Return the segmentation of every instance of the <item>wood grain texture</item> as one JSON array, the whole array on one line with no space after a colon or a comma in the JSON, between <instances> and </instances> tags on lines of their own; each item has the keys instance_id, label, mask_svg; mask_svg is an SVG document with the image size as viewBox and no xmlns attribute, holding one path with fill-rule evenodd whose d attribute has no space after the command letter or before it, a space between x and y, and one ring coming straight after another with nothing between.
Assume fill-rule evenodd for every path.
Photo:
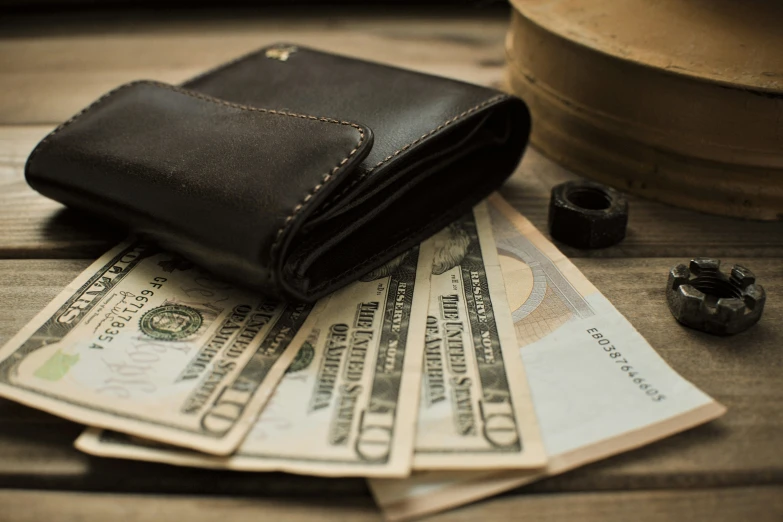
<instances>
[{"instance_id":1,"label":"wood grain texture","mask_svg":"<svg viewBox=\"0 0 783 522\"><path fill-rule=\"evenodd\" d=\"M555 242L568 257L614 258L645 257L681 257L685 260L698 256L727 257L783 257L783 222L760 222L713 216L629 196L629 220L626 238L616 246L594 250L580 250ZM548 234L547 219L550 193L553 186L566 181L581 178L555 163L533 148L529 147L518 170L500 191L504 197L551 239Z\"/></svg>"},{"instance_id":2,"label":"wood grain texture","mask_svg":"<svg viewBox=\"0 0 783 522\"><path fill-rule=\"evenodd\" d=\"M351 522L377 521L382 520L369 496L355 496L345 495L329 497L314 494L304 503L301 498L224 498L205 496L120 495L112 494L68 492L37 492L18 490L0 490L0 504L3 510L2 519L6 522L38 522L44 520L55 520L59 522L97 522L112 521L135 522L156 522L176 520L191 522L213 522L217 520L229 520L239 522L252 522L272 520L278 522L330 521Z\"/></svg>"},{"instance_id":3,"label":"wood grain texture","mask_svg":"<svg viewBox=\"0 0 783 522\"><path fill-rule=\"evenodd\" d=\"M471 522L477 520L497 521L520 520L556 522L668 522L677 521L700 522L736 522L741 521L768 522L779 522L783 516L783 489L779 486L772 487L730 488L690 491L675 490L601 493L577 493L554 495L527 495L511 494L492 501L471 506L429 518L432 522Z\"/></svg>"},{"instance_id":4,"label":"wood grain texture","mask_svg":"<svg viewBox=\"0 0 783 522\"><path fill-rule=\"evenodd\" d=\"M66 210L61 204L40 195L29 187L24 178L24 167L27 157L37 143L54 128L50 125L33 125L27 126L0 127L0 232L0 257L85 257L90 258L97 257L123 234L104 225L99 221L81 216L75 212Z\"/></svg>"},{"instance_id":5,"label":"wood grain texture","mask_svg":"<svg viewBox=\"0 0 783 522\"><path fill-rule=\"evenodd\" d=\"M0 124L56 123L65 120L102 94L123 83L138 79L153 79L169 83L179 83L221 63L269 44L284 41L363 58L483 84L495 84L501 82L503 67L503 42L507 21L505 15L477 20L463 17L368 17L357 14L333 12L269 18L263 16L221 19L197 18L181 21L146 19L102 19L98 27L90 18L67 20L58 27L33 26L27 30L6 27L15 36L0 39Z\"/></svg>"},{"instance_id":6,"label":"wood grain texture","mask_svg":"<svg viewBox=\"0 0 783 522\"><path fill-rule=\"evenodd\" d=\"M102 522L108 520L139 522L170 520L186 520L190 522L210 522L221 519L243 522L270 520L282 522L338 521L343 522L380 521L370 498L345 496L336 499L313 494L305 504L298 498L227 498L203 496L126 495L53 491L37 492L18 490L0 491L0 503L3 507L4 520L8 522L31 522L43 520L56 520L60 522ZM554 496L545 494L507 495L498 499L431 517L432 522L456 522L524 520L545 520L549 522L626 522L631 520L641 522L669 522L675 520L694 522L735 522L741 520L752 520L756 522L778 522L783 516L783 488L778 486L688 491L669 490L648 492L574 493Z\"/></svg>"},{"instance_id":7,"label":"wood grain texture","mask_svg":"<svg viewBox=\"0 0 783 522\"><path fill-rule=\"evenodd\" d=\"M593 490L695 488L773 484L783 483L783 419L779 414L783 396L783 351L783 300L770 298L762 322L746 332L733 337L715 337L679 326L668 311L664 290L667 271L678 259L658 258L650 259L577 259L576 264L678 372L728 407L728 413L719 420L652 445L530 486L526 490L541 492ZM269 492L294 496L297 491L335 491L365 492L364 482L354 480L330 480L275 474L253 474L209 471L87 457L70 447L80 428L75 424L5 401L0 401L0 487L47 487L121 491L156 491L194 493ZM0 302L9 303L0 328L0 344L18 330L83 269L90 265L88 260L4 260L0 262ZM725 260L729 262L742 262L753 268L770 296L783 295L783 258Z\"/></svg>"},{"instance_id":8,"label":"wood grain texture","mask_svg":"<svg viewBox=\"0 0 783 522\"><path fill-rule=\"evenodd\" d=\"M110 227L100 220L82 216L36 193L24 182L24 162L36 143L53 128L49 125L0 127L0 186L3 192L0 214L0 258L96 258L122 238L123 232ZM679 256L687 259L697 256L783 257L783 222L767 223L716 217L672 207L631 197L630 220L626 239L617 246L599 250L587 251L560 245L564 252L571 257L621 258L628 257L662 257ZM547 231L547 217L550 191L555 184L578 177L529 147L518 170L500 192L542 231Z\"/></svg>"}]
</instances>

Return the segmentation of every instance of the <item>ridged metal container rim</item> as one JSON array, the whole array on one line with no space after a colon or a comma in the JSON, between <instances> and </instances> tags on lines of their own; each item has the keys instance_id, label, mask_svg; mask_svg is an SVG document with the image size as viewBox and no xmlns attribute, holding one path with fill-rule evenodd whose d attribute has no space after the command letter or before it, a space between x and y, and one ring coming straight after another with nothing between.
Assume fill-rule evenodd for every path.
<instances>
[{"instance_id":1,"label":"ridged metal container rim","mask_svg":"<svg viewBox=\"0 0 783 522\"><path fill-rule=\"evenodd\" d=\"M783 2L765 2L763 9L753 10L754 1L715 0L510 0L511 6L530 22L545 30L561 34L570 41L598 53L672 75L783 97ZM734 38L716 38L709 47L709 58L702 53L694 56L693 51L706 50L707 45L693 49L686 55L675 52L683 35L711 31L715 29L692 16L697 8L703 13L720 13L744 19L744 23L736 22L734 29L753 26L756 37L751 45L739 43ZM624 18L623 22L640 22L636 34L642 34L656 25L649 18L653 14L669 23L678 23L685 28L679 31L667 31L670 45L665 48L652 49L642 41L618 40L613 32L627 25L615 23L623 14L615 13L611 18L602 16L607 6L614 10L633 11L636 16ZM740 55L734 60L712 68L705 63L728 54ZM760 62L757 51L759 43L772 50ZM770 31L759 30L759 23L771 25ZM596 17L604 19L603 23L590 23ZM748 51L726 53L730 49Z\"/></svg>"},{"instance_id":2,"label":"ridged metal container rim","mask_svg":"<svg viewBox=\"0 0 783 522\"><path fill-rule=\"evenodd\" d=\"M692 75L678 73L635 59L606 52L574 40L572 32L562 33L569 23L544 25L515 9L507 41L508 78L514 92L527 101L533 115L532 142L557 161L589 177L645 197L706 212L754 219L783 220L783 87L779 94L764 93ZM572 5L575 0L514 0L514 5ZM619 4L630 5L637 0L622 0ZM584 4L599 4L598 0L584 0ZM609 7L605 17L615 16Z\"/></svg>"}]
</instances>

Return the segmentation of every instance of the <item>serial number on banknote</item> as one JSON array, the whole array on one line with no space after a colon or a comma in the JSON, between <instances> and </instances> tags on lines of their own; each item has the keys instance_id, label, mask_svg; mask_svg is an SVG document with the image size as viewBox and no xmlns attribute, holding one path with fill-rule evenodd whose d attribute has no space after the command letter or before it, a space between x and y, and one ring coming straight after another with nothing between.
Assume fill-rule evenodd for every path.
<instances>
[{"instance_id":1,"label":"serial number on banknote","mask_svg":"<svg viewBox=\"0 0 783 522\"><path fill-rule=\"evenodd\" d=\"M144 289L137 295L127 291L122 291L119 293L122 297L119 303L112 308L105 316L103 320L98 324L98 329L105 321L110 321L109 325L98 337L99 342L107 343L113 341L116 335L137 316L138 312L144 308L154 294L154 290ZM156 277L148 285L158 289L163 289L163 283L167 281L167 278L161 277ZM92 343L90 348L95 349L103 349L103 345L96 343Z\"/></svg>"},{"instance_id":2,"label":"serial number on banknote","mask_svg":"<svg viewBox=\"0 0 783 522\"><path fill-rule=\"evenodd\" d=\"M608 355L622 372L626 373L635 385L648 396L654 402L660 402L665 400L666 396L662 395L653 385L646 381L645 377L640 377L639 373L613 344L610 339L606 337L596 328L592 328L585 330Z\"/></svg>"}]
</instances>

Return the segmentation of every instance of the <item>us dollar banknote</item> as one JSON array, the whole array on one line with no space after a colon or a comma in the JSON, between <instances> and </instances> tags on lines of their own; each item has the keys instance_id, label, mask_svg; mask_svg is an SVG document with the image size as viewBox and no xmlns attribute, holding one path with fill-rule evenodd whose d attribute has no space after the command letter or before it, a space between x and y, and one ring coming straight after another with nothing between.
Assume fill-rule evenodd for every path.
<instances>
[{"instance_id":1,"label":"us dollar banknote","mask_svg":"<svg viewBox=\"0 0 783 522\"><path fill-rule=\"evenodd\" d=\"M677 374L636 330L563 254L497 193L489 199L490 215L515 330L535 403L544 444L549 458L544 470L488 470L423 472L402 480L371 479L370 486L386 520L406 520L456 507L647 444L714 419L725 413L725 408Z\"/></svg>"},{"instance_id":2,"label":"us dollar banknote","mask_svg":"<svg viewBox=\"0 0 783 522\"><path fill-rule=\"evenodd\" d=\"M432 275L426 333L425 366L418 419L414 458L414 469L482 469L543 467L546 459L526 378L514 331L486 205L481 204L472 213L453 223L434 238L436 247Z\"/></svg>"},{"instance_id":3,"label":"us dollar banknote","mask_svg":"<svg viewBox=\"0 0 783 522\"><path fill-rule=\"evenodd\" d=\"M213 454L230 454L240 444L296 353L292 342L308 316L309 306L285 306L217 280L181 258L139 241L118 245L93 264L0 350L0 395L84 424L108 428Z\"/></svg>"},{"instance_id":4,"label":"us dollar banknote","mask_svg":"<svg viewBox=\"0 0 783 522\"><path fill-rule=\"evenodd\" d=\"M281 471L329 476L406 476L410 473L417 413L432 260L432 242L425 243L321 301L313 313L315 319L286 374L248 436L233 456L219 458L158 444L110 431L88 430L76 442L77 448L92 454L202 467L211 467L253 471Z\"/></svg>"}]
</instances>

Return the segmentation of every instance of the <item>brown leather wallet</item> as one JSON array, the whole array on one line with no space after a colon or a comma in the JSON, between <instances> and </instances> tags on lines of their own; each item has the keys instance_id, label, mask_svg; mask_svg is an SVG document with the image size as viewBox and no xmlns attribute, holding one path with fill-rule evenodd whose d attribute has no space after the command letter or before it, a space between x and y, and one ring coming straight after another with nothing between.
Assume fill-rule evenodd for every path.
<instances>
[{"instance_id":1,"label":"brown leather wallet","mask_svg":"<svg viewBox=\"0 0 783 522\"><path fill-rule=\"evenodd\" d=\"M40 193L74 207L102 215L152 239L224 277L288 300L313 301L364 275L433 234L497 189L517 166L527 142L530 123L527 108L521 100L484 87L279 43L194 78L180 87L149 81L132 82L107 94L50 133L32 152L26 164L26 181Z\"/></svg>"}]
</instances>

